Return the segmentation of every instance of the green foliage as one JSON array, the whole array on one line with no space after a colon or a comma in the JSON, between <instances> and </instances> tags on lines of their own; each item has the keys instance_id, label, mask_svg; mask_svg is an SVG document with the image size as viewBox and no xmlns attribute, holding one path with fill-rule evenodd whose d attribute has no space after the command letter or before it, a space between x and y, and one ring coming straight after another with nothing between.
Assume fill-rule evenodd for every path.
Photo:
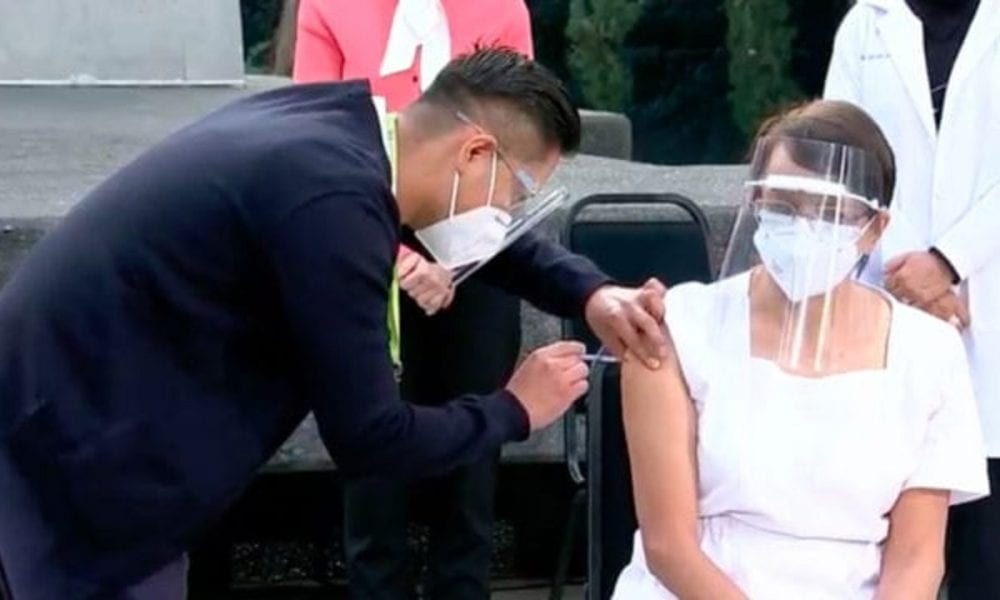
<instances>
[{"instance_id":1,"label":"green foliage","mask_svg":"<svg viewBox=\"0 0 1000 600\"><path fill-rule=\"evenodd\" d=\"M788 0L725 0L724 4L728 20L727 43L730 55L729 70L730 89L729 98L734 121L745 134L751 134L763 117L802 95L791 77L792 43L796 34L794 27L790 25Z\"/></svg>"},{"instance_id":2,"label":"green foliage","mask_svg":"<svg viewBox=\"0 0 1000 600\"><path fill-rule=\"evenodd\" d=\"M273 43L269 38L256 43L245 51L244 69L247 74L261 74L270 72L269 66Z\"/></svg>"},{"instance_id":3,"label":"green foliage","mask_svg":"<svg viewBox=\"0 0 1000 600\"><path fill-rule=\"evenodd\" d=\"M248 73L262 73L270 71L270 61L273 44L272 36L280 15L282 0L240 0L243 34L245 69Z\"/></svg>"},{"instance_id":4,"label":"green foliage","mask_svg":"<svg viewBox=\"0 0 1000 600\"><path fill-rule=\"evenodd\" d=\"M582 106L625 112L633 121L636 160L674 164L730 162L741 160L754 125L768 112L797 96L800 88L807 96L821 93L835 29L853 0L529 0L537 59L566 81L575 101ZM270 71L274 32L280 16L281 0L241 0L248 72ZM793 22L798 35L793 48L794 31L787 25Z\"/></svg>"},{"instance_id":5,"label":"green foliage","mask_svg":"<svg viewBox=\"0 0 1000 600\"><path fill-rule=\"evenodd\" d=\"M571 45L569 60L570 68L586 101L592 108L616 111L623 111L630 106L632 94L632 78L630 70L622 57L625 38L635 25L642 12L641 0L571 0L569 18L565 34Z\"/></svg>"}]
</instances>

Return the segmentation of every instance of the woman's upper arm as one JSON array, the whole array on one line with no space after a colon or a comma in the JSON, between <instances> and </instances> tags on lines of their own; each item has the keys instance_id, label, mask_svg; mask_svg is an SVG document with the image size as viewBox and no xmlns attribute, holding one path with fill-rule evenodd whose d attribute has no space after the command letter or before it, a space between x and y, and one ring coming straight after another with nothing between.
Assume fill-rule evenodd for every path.
<instances>
[{"instance_id":1,"label":"woman's upper arm","mask_svg":"<svg viewBox=\"0 0 1000 600\"><path fill-rule=\"evenodd\" d=\"M890 523L887 550L893 548L897 550L943 550L949 502L949 492L945 490L915 488L902 491L890 513L889 518Z\"/></svg>"},{"instance_id":2,"label":"woman's upper arm","mask_svg":"<svg viewBox=\"0 0 1000 600\"><path fill-rule=\"evenodd\" d=\"M622 372L622 395L624 423L630 458L636 508L646 552L664 548L676 550L687 549L697 545L698 536L697 519L698 515L696 449L696 413L685 384L678 361L672 359L653 372L636 361L625 362Z\"/></svg>"},{"instance_id":3,"label":"woman's upper arm","mask_svg":"<svg viewBox=\"0 0 1000 600\"><path fill-rule=\"evenodd\" d=\"M901 493L889 516L889 534L884 548L877 595L878 600L900 600L923 599L932 600L937 597L944 571L944 551L949 495L947 491L934 489L912 488Z\"/></svg>"},{"instance_id":4,"label":"woman's upper arm","mask_svg":"<svg viewBox=\"0 0 1000 600\"><path fill-rule=\"evenodd\" d=\"M293 80L297 83L304 83L324 81L338 81L343 79L343 54L333 33L330 29L316 0L302 0L300 5L297 24L295 54L293 66Z\"/></svg>"}]
</instances>

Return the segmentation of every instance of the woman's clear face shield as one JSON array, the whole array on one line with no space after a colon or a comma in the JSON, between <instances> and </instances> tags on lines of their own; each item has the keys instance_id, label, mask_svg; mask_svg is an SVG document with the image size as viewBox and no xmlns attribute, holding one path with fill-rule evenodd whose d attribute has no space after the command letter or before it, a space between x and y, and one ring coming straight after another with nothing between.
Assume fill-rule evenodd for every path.
<instances>
[{"instance_id":1,"label":"woman's clear face shield","mask_svg":"<svg viewBox=\"0 0 1000 600\"><path fill-rule=\"evenodd\" d=\"M788 370L821 373L833 366L828 359L835 350L840 328L858 322L851 311L866 310L863 300L876 292L850 284L879 238L881 209L878 197L881 188L875 159L859 148L817 141L783 137L762 139L757 145L741 204L719 276L724 278L750 272L751 316L760 298L770 298L782 316L779 330L764 347L755 346L755 355L776 362Z\"/></svg>"}]
</instances>

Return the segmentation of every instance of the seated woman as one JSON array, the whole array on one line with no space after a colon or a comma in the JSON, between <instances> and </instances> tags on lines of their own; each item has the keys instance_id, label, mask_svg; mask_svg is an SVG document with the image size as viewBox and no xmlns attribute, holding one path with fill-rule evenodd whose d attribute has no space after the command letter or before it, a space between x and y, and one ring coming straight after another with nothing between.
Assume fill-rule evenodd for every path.
<instances>
[{"instance_id":1,"label":"seated woman","mask_svg":"<svg viewBox=\"0 0 1000 600\"><path fill-rule=\"evenodd\" d=\"M639 524L632 561L619 578L614 598L628 599L935 599L942 578L947 506L988 495L985 455L963 347L954 327L892 300L891 296L853 280L887 225L894 180L893 155L876 124L861 110L847 103L820 101L800 106L765 123L758 136L745 203L735 225L718 283L678 285L667 294L667 324L676 354L655 372L632 360L622 365L623 408Z\"/></svg>"}]
</instances>

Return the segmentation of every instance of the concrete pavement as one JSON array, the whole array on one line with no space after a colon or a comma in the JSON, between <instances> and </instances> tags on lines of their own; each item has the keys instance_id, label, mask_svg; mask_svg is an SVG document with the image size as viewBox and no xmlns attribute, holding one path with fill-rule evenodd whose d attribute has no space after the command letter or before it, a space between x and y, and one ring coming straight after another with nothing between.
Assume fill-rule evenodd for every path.
<instances>
[{"instance_id":1,"label":"concrete pavement","mask_svg":"<svg viewBox=\"0 0 1000 600\"><path fill-rule=\"evenodd\" d=\"M31 218L61 216L88 190L121 165L173 131L219 106L243 95L288 84L286 79L255 76L243 87L181 88L45 87L0 87L0 218Z\"/></svg>"}]
</instances>

